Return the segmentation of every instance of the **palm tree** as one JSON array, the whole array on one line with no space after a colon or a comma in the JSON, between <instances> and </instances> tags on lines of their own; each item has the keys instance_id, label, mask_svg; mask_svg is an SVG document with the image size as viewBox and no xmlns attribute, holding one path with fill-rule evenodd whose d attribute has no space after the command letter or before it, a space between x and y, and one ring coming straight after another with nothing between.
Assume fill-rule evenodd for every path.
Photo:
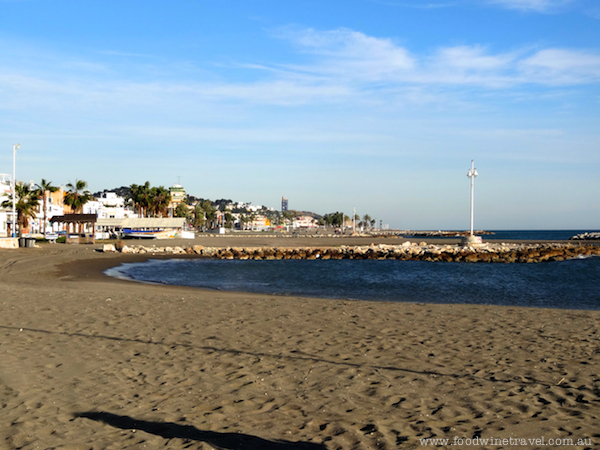
<instances>
[{"instance_id":1,"label":"palm tree","mask_svg":"<svg viewBox=\"0 0 600 450\"><path fill-rule=\"evenodd\" d=\"M290 226L293 224L294 214L292 211L285 211L283 214L283 220L286 225Z\"/></svg>"},{"instance_id":2,"label":"palm tree","mask_svg":"<svg viewBox=\"0 0 600 450\"><path fill-rule=\"evenodd\" d=\"M191 214L187 205L184 201L178 204L179 205L175 208L174 215L176 217L189 219L193 215Z\"/></svg>"},{"instance_id":3,"label":"palm tree","mask_svg":"<svg viewBox=\"0 0 600 450\"><path fill-rule=\"evenodd\" d=\"M245 214L241 213L239 216L240 230L245 230L245 226L248 220L247 216Z\"/></svg>"},{"instance_id":4,"label":"palm tree","mask_svg":"<svg viewBox=\"0 0 600 450\"><path fill-rule=\"evenodd\" d=\"M366 214L363 217L363 224L367 227L369 227L370 223L372 219L371 219L370 215Z\"/></svg>"},{"instance_id":5,"label":"palm tree","mask_svg":"<svg viewBox=\"0 0 600 450\"><path fill-rule=\"evenodd\" d=\"M75 184L69 183L66 185L69 191L65 194L64 201L66 205L71 207L75 214L79 214L81 213L85 204L92 200L92 195L87 189L87 182L80 180L75 180Z\"/></svg>"},{"instance_id":6,"label":"palm tree","mask_svg":"<svg viewBox=\"0 0 600 450\"><path fill-rule=\"evenodd\" d=\"M140 185L132 184L130 187L131 192L130 197L138 211L138 217L145 217L151 204L151 191L150 182L146 181L144 185Z\"/></svg>"},{"instance_id":7,"label":"palm tree","mask_svg":"<svg viewBox=\"0 0 600 450\"><path fill-rule=\"evenodd\" d=\"M257 216L255 212L251 212L251 213L248 218L249 223L250 221L251 226L251 230L254 230L254 223L257 218Z\"/></svg>"},{"instance_id":8,"label":"palm tree","mask_svg":"<svg viewBox=\"0 0 600 450\"><path fill-rule=\"evenodd\" d=\"M229 209L226 209L224 213L224 216L225 226L232 228L233 228L234 221L234 217Z\"/></svg>"},{"instance_id":9,"label":"palm tree","mask_svg":"<svg viewBox=\"0 0 600 450\"><path fill-rule=\"evenodd\" d=\"M205 212L200 203L199 203L195 206L194 213L194 219L193 224L196 229L203 228L206 221Z\"/></svg>"},{"instance_id":10,"label":"palm tree","mask_svg":"<svg viewBox=\"0 0 600 450\"><path fill-rule=\"evenodd\" d=\"M161 218L168 214L168 208L171 201L171 194L169 190L163 186L159 186L159 187L151 189L150 204L150 208L155 215L159 214Z\"/></svg>"},{"instance_id":11,"label":"palm tree","mask_svg":"<svg viewBox=\"0 0 600 450\"><path fill-rule=\"evenodd\" d=\"M46 192L51 192L49 193L57 192L60 188L53 186L51 181L47 181L43 178L40 183L36 186L38 187L43 199L43 222L42 233L46 236L47 218L47 199Z\"/></svg>"},{"instance_id":12,"label":"palm tree","mask_svg":"<svg viewBox=\"0 0 600 450\"><path fill-rule=\"evenodd\" d=\"M211 201L209 200L205 200L202 204L202 210L203 208L205 214L206 220L208 223L208 228L214 228L216 219L217 219L217 209L213 206Z\"/></svg>"},{"instance_id":13,"label":"palm tree","mask_svg":"<svg viewBox=\"0 0 600 450\"><path fill-rule=\"evenodd\" d=\"M17 183L15 186L15 210L17 213L17 221L19 229L19 238L22 234L22 230L28 227L30 218L34 218L36 215L36 210L39 206L39 190L31 189L30 186L23 183ZM12 208L13 203L11 198L10 200L6 200L0 205L4 208Z\"/></svg>"}]
</instances>

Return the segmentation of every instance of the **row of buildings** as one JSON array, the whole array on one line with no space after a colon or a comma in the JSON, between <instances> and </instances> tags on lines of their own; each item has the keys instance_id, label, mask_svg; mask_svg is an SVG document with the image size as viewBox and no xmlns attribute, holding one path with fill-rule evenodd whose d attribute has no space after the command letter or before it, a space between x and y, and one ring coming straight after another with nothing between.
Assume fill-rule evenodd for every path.
<instances>
[{"instance_id":1,"label":"row of buildings","mask_svg":"<svg viewBox=\"0 0 600 450\"><path fill-rule=\"evenodd\" d=\"M74 213L70 207L64 203L65 189L61 185L56 192L47 191L43 193L45 200L41 198L33 219L29 220L28 226L23 230L23 234L42 234L46 232L57 232L65 229L58 223L52 223L50 219ZM81 213L85 215L94 215L99 219L117 219L138 218L138 215L127 201L113 192L105 192L85 204ZM12 232L11 228L13 223L12 208L0 208L0 236L10 236ZM6 174L0 174L0 204L6 200L12 200L12 190L11 177ZM173 196L173 203L170 207L172 211L186 194L183 190L183 196L179 193ZM44 228L44 203L46 207L46 217L48 222ZM31 181L31 187L35 189L35 183ZM183 187L176 185L175 189Z\"/></svg>"},{"instance_id":2,"label":"row of buildings","mask_svg":"<svg viewBox=\"0 0 600 450\"><path fill-rule=\"evenodd\" d=\"M53 220L74 212L64 202L65 190L62 186L55 192L46 191L43 195L47 198L45 202L41 198L34 217L23 231L24 234L43 234L47 232L55 233L65 230L65 224L59 221ZM106 231L106 224L102 229L100 224L119 223L126 219L137 219L138 215L131 204L113 192L105 192L85 204L81 213L86 215L95 216L97 220L96 234ZM240 202L232 202L224 207L233 218L233 226L238 229L265 230L275 228L267 216L260 212L274 209ZM13 223L12 208L0 208L0 236L10 236L12 232L11 228ZM171 195L171 203L168 208L171 213L176 210L177 206L187 198L185 190L179 183L169 188ZM285 226L295 228L314 228L318 226L316 220L308 215L299 217L291 218ZM12 200L12 190L11 177L6 174L0 174L0 204L5 200ZM221 227L225 225L225 212L218 212L216 223ZM44 203L46 207L46 214L47 222L44 227ZM246 210L246 214L233 211ZM35 182L30 182L33 188ZM195 205L190 205L191 210Z\"/></svg>"}]
</instances>

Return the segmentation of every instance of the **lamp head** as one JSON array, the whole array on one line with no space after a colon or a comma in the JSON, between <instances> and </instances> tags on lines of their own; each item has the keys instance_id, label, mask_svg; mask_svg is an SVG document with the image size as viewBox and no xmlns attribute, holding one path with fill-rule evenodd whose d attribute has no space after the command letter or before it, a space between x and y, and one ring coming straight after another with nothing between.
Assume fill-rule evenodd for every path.
<instances>
[{"instance_id":1,"label":"lamp head","mask_svg":"<svg viewBox=\"0 0 600 450\"><path fill-rule=\"evenodd\" d=\"M20 147L20 143L18 144L16 144L16 149L18 150Z\"/></svg>"}]
</instances>

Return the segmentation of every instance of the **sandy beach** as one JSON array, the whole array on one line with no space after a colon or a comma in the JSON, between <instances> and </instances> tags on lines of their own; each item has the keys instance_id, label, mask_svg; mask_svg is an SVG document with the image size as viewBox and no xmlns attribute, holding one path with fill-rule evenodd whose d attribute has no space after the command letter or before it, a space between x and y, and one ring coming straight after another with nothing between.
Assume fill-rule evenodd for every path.
<instances>
[{"instance_id":1,"label":"sandy beach","mask_svg":"<svg viewBox=\"0 0 600 450\"><path fill-rule=\"evenodd\" d=\"M145 256L97 253L94 246L43 245L38 248L0 251L0 449L309 449L520 448L596 448L600 447L600 311L586 311L438 304L366 302L274 296L141 284L109 278L102 271ZM224 238L200 238L195 241L204 245L272 245L257 238L228 243ZM300 239L289 240L286 245L312 245ZM421 441L429 439L449 439L447 444ZM323 239L317 245L339 245Z\"/></svg>"}]
</instances>

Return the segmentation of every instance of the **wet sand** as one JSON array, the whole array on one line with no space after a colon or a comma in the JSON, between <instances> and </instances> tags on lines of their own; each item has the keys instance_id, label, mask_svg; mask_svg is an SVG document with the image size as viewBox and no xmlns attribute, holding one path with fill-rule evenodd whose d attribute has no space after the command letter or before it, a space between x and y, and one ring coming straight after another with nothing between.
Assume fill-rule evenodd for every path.
<instances>
[{"instance_id":1,"label":"wet sand","mask_svg":"<svg viewBox=\"0 0 600 450\"><path fill-rule=\"evenodd\" d=\"M485 306L409 303L366 302L274 296L140 284L108 278L101 271L124 262L144 259L141 255L99 254L90 246L71 246L56 244L38 248L0 251L0 448L13 449L354 449L421 448L421 438L450 439L447 448L549 448L528 439L573 439L573 448L596 448L600 443L600 312ZM199 238L196 243L206 245L273 245L258 238L239 238L228 244L225 238ZM508 439L505 444L465 445L471 439ZM311 245L312 240L285 240L288 246ZM322 240L313 245L358 245ZM511 446L509 439L526 439L526 445ZM169 240L158 245L177 245Z\"/></svg>"}]
</instances>

